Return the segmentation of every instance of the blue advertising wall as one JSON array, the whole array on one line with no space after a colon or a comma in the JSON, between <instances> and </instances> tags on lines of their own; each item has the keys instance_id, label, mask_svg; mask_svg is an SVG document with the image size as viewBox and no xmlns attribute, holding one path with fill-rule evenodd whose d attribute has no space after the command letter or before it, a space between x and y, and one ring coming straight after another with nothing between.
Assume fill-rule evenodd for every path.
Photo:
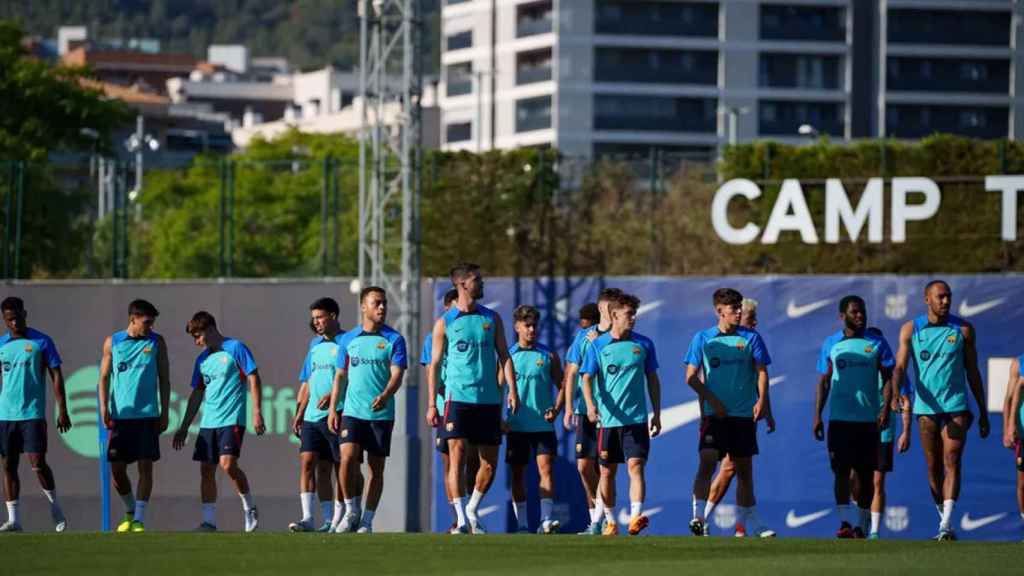
<instances>
[{"instance_id":1,"label":"blue advertising wall","mask_svg":"<svg viewBox=\"0 0 1024 576\"><path fill-rule=\"evenodd\" d=\"M710 297L718 287L730 286L759 301L759 330L774 360L770 367L772 404L779 429L769 436L761 423L758 434L760 453L755 459L754 470L759 516L781 536L831 537L838 526L832 495L832 476L824 443L816 441L812 434L817 358L823 339L841 328L837 311L838 299L847 294L861 295L868 304L869 324L881 328L895 350L901 324L925 312L922 287L932 278L917 276L783 276L776 277L674 278L487 279L483 303L502 314L512 343L511 311L519 304L535 304L543 313L541 340L564 354L576 325L576 310L608 285L636 294L643 301L635 330L654 339L661 368L663 433L653 440L647 470L648 493L644 509L651 518L650 534L685 534L691 513L691 488L697 462L697 433L699 413L695 393L684 383L684 355L693 333L716 324ZM1024 313L1014 297L1024 293L1024 276L948 276L954 298L954 311L976 326L979 366L986 388L992 435L982 440L976 424L971 428L963 465L963 487L953 523L962 539L1020 539L1020 522L1015 497L1014 454L1001 445L1001 408L1010 359L1024 353L1024 341L1019 340ZM910 451L895 456L895 469L888 477L888 503L882 526L883 537L924 539L937 532L938 515L930 498L918 433L912 429ZM556 468L557 512L568 532L582 529L588 518L572 456L572 435L558 426L560 454ZM503 532L514 526L503 446L496 482L481 506L484 524L490 532ZM443 530L452 522L443 489L440 458L434 456L432 529ZM734 484L712 519L713 534L731 534L735 516ZM617 516L624 523L628 514L626 471L619 470ZM537 527L536 473L530 466L531 528ZM439 281L435 286L436 303L450 286ZM971 400L971 409L977 414L979 407Z\"/></svg>"}]
</instances>

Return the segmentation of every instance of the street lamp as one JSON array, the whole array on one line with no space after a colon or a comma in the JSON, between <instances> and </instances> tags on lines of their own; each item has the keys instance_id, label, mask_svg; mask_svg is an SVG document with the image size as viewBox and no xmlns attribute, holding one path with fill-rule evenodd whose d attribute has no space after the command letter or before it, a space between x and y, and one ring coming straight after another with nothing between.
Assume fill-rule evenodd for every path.
<instances>
[{"instance_id":1,"label":"street lamp","mask_svg":"<svg viewBox=\"0 0 1024 576\"><path fill-rule=\"evenodd\" d=\"M129 192L128 199L133 202L137 200L142 191L143 179L143 154L146 148L153 152L159 151L160 146L159 141L151 135L144 132L144 119L142 115L138 115L136 123L136 131L123 143L127 151L135 154L136 179L134 189Z\"/></svg>"},{"instance_id":2,"label":"street lamp","mask_svg":"<svg viewBox=\"0 0 1024 576\"><path fill-rule=\"evenodd\" d=\"M729 123L728 128L728 142L730 146L736 146L738 139L737 135L738 131L738 116L750 113L750 108L746 106L721 106L719 109L720 113L727 114Z\"/></svg>"}]
</instances>

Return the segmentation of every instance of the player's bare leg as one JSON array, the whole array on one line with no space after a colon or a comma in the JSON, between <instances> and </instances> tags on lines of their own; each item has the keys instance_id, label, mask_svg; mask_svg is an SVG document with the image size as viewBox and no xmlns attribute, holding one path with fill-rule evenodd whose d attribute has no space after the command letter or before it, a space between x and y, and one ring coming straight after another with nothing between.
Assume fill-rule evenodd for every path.
<instances>
[{"instance_id":1,"label":"player's bare leg","mask_svg":"<svg viewBox=\"0 0 1024 576\"><path fill-rule=\"evenodd\" d=\"M447 440L449 447L449 468L446 480L446 489L452 496L452 501L455 514L456 527L451 532L468 533L467 521L465 515L466 473L467 441L463 438L452 438Z\"/></svg>"},{"instance_id":2,"label":"player's bare leg","mask_svg":"<svg viewBox=\"0 0 1024 576\"><path fill-rule=\"evenodd\" d=\"M619 532L617 522L614 514L616 498L616 493L615 478L617 470L617 464L611 463L600 465L599 493L602 501L605 507L605 524L603 535L608 536L616 536Z\"/></svg>"},{"instance_id":3,"label":"player's bare leg","mask_svg":"<svg viewBox=\"0 0 1024 576\"><path fill-rule=\"evenodd\" d=\"M756 511L756 502L754 494L753 465L751 456L741 458L734 458L737 484L736 491L736 497L739 510L739 520L747 529L747 535L755 537L768 538L776 536L775 532L765 527L760 520ZM847 486L847 498L850 491Z\"/></svg>"},{"instance_id":4,"label":"player's bare leg","mask_svg":"<svg viewBox=\"0 0 1024 576\"><path fill-rule=\"evenodd\" d=\"M66 526L66 519L56 496L56 489L54 476L52 470L48 464L44 453L26 453L27 458L33 471L35 472L43 492L49 502L51 517L55 524L56 531L63 532Z\"/></svg>"},{"instance_id":5,"label":"player's bare leg","mask_svg":"<svg viewBox=\"0 0 1024 576\"><path fill-rule=\"evenodd\" d=\"M258 513L253 501L249 483L246 474L238 465L238 457L231 455L221 455L219 462L220 467L232 481L240 498L241 498L245 517L245 532L253 532L258 526Z\"/></svg>"},{"instance_id":6,"label":"player's bare leg","mask_svg":"<svg viewBox=\"0 0 1024 576\"><path fill-rule=\"evenodd\" d=\"M480 502L491 486L493 482L497 465L499 446L495 445L479 445L477 451L479 455L479 469L476 476L473 493L465 510L471 533L486 533L480 523L477 511Z\"/></svg>"},{"instance_id":7,"label":"player's bare leg","mask_svg":"<svg viewBox=\"0 0 1024 576\"><path fill-rule=\"evenodd\" d=\"M550 454L538 454L536 458L539 480L538 492L540 497L541 513L541 525L539 531L545 534L558 533L561 523L553 517L554 493L554 457Z\"/></svg>"},{"instance_id":8,"label":"player's bare leg","mask_svg":"<svg viewBox=\"0 0 1024 576\"><path fill-rule=\"evenodd\" d=\"M648 518L642 514L642 506L645 499L646 493L645 468L646 460L642 458L630 458L627 462L628 471L630 480L630 513L629 534L636 535L648 526L649 522Z\"/></svg>"},{"instance_id":9,"label":"player's bare leg","mask_svg":"<svg viewBox=\"0 0 1024 576\"><path fill-rule=\"evenodd\" d=\"M705 536L709 534L708 526L708 519L705 512L708 508L712 485L711 481L718 463L719 452L714 449L704 449L699 451L699 461L693 484L693 514L689 526L694 536Z\"/></svg>"},{"instance_id":10,"label":"player's bare leg","mask_svg":"<svg viewBox=\"0 0 1024 576\"><path fill-rule=\"evenodd\" d=\"M735 475L735 468L731 456L727 454L722 460L717 473L712 481L704 511L704 521L709 526L712 519L714 509L724 498L728 490ZM745 528L741 522L737 521L735 530L736 536L741 536L745 535Z\"/></svg>"}]
</instances>

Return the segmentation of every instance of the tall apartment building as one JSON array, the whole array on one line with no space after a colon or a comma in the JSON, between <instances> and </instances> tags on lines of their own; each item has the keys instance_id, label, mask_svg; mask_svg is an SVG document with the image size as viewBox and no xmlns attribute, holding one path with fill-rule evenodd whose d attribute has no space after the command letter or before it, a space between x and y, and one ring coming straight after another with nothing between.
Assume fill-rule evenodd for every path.
<instances>
[{"instance_id":1,"label":"tall apartment building","mask_svg":"<svg viewBox=\"0 0 1024 576\"><path fill-rule=\"evenodd\" d=\"M798 131L802 124L838 140L875 137L916 138L940 131L989 138L1015 138L1024 133L1024 102L1016 97L1024 87L1024 61L1017 47L1022 39L1020 0L446 0L442 13L441 99L443 148L473 150L550 144L571 155L644 152L652 148L710 153L723 143L765 138L794 142L807 141Z\"/></svg>"}]
</instances>

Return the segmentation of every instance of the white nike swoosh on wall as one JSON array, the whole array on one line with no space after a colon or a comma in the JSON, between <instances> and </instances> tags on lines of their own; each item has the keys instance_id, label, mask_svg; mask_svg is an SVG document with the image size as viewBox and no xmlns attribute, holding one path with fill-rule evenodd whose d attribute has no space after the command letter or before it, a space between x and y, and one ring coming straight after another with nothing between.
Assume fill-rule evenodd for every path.
<instances>
[{"instance_id":1,"label":"white nike swoosh on wall","mask_svg":"<svg viewBox=\"0 0 1024 576\"><path fill-rule=\"evenodd\" d=\"M501 301L493 301L482 305L486 308L493 309L501 305Z\"/></svg>"},{"instance_id":2,"label":"white nike swoosh on wall","mask_svg":"<svg viewBox=\"0 0 1024 576\"><path fill-rule=\"evenodd\" d=\"M1005 302L1006 298L999 298L986 301L979 304L971 305L968 302L966 298L961 301L958 312L960 316L965 317L973 316L985 312L998 306Z\"/></svg>"},{"instance_id":3,"label":"white nike swoosh on wall","mask_svg":"<svg viewBox=\"0 0 1024 576\"><path fill-rule=\"evenodd\" d=\"M789 510L786 517L786 526L790 528L798 528L825 517L830 514L831 510L830 508L826 508L809 514L801 515L796 515L795 510Z\"/></svg>"},{"instance_id":4,"label":"white nike swoosh on wall","mask_svg":"<svg viewBox=\"0 0 1024 576\"><path fill-rule=\"evenodd\" d=\"M636 315L639 316L652 311L660 307L664 304L664 300L657 300L652 302L641 305L637 310Z\"/></svg>"},{"instance_id":5,"label":"white nike swoosh on wall","mask_svg":"<svg viewBox=\"0 0 1024 576\"><path fill-rule=\"evenodd\" d=\"M700 419L700 406L698 400L693 400L662 410L661 417L661 421L662 425L661 434L665 434L679 428L696 421ZM780 375L769 379L769 385L774 386L786 380L786 375ZM649 414L649 418L653 415L654 414Z\"/></svg>"},{"instance_id":6,"label":"white nike swoosh on wall","mask_svg":"<svg viewBox=\"0 0 1024 576\"><path fill-rule=\"evenodd\" d=\"M1009 513L999 513L975 519L971 519L969 516L969 512L965 512L961 520L961 529L964 531L972 531L978 529L996 522L1007 516Z\"/></svg>"},{"instance_id":7,"label":"white nike swoosh on wall","mask_svg":"<svg viewBox=\"0 0 1024 576\"><path fill-rule=\"evenodd\" d=\"M500 509L500 505L491 505L478 510L478 517L484 517L489 515L495 512Z\"/></svg>"},{"instance_id":8,"label":"white nike swoosh on wall","mask_svg":"<svg viewBox=\"0 0 1024 576\"><path fill-rule=\"evenodd\" d=\"M792 319L796 319L809 314L829 304L832 301L829 299L823 299L808 304L798 305L792 300L788 303L786 312L788 317Z\"/></svg>"}]
</instances>

